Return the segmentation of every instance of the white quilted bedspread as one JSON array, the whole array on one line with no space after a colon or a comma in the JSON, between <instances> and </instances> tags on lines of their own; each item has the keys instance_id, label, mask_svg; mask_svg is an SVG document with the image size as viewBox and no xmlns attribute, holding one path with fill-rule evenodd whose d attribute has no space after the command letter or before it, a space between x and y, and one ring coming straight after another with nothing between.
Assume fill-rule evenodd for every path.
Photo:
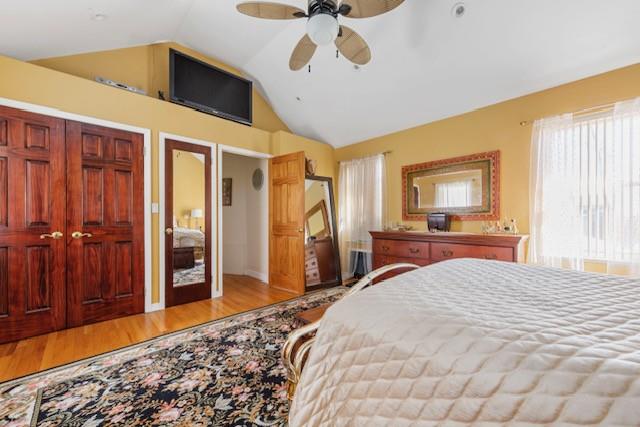
<instances>
[{"instance_id":1,"label":"white quilted bedspread","mask_svg":"<svg viewBox=\"0 0 640 427\"><path fill-rule=\"evenodd\" d=\"M379 425L460 426L525 426L548 425L571 426L597 425L616 426L640 426L640 280L497 262L465 259L440 263L401 275L338 302L324 316L291 408L290 421L291 426L375 426Z\"/></svg>"}]
</instances>

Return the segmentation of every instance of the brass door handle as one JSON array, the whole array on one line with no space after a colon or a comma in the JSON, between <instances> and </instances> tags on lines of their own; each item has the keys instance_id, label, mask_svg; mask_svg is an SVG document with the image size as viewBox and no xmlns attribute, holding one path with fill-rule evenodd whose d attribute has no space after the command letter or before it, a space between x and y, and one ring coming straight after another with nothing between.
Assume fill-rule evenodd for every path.
<instances>
[{"instance_id":1,"label":"brass door handle","mask_svg":"<svg viewBox=\"0 0 640 427\"><path fill-rule=\"evenodd\" d=\"M454 253L450 250L442 250L442 255L446 257L451 257L453 254Z\"/></svg>"},{"instance_id":2,"label":"brass door handle","mask_svg":"<svg viewBox=\"0 0 640 427\"><path fill-rule=\"evenodd\" d=\"M89 238L93 236L91 233L83 233L79 231L76 231L72 233L72 238L76 239L80 239L84 237L85 237Z\"/></svg>"},{"instance_id":3,"label":"brass door handle","mask_svg":"<svg viewBox=\"0 0 640 427\"><path fill-rule=\"evenodd\" d=\"M165 232L168 235L172 235L173 233L173 229L171 228L167 228L166 227Z\"/></svg>"},{"instance_id":4,"label":"brass door handle","mask_svg":"<svg viewBox=\"0 0 640 427\"><path fill-rule=\"evenodd\" d=\"M304 232L304 229L300 228L301 229L298 229L299 234L300 233Z\"/></svg>"},{"instance_id":5,"label":"brass door handle","mask_svg":"<svg viewBox=\"0 0 640 427\"><path fill-rule=\"evenodd\" d=\"M420 249L418 248L409 248L410 253L415 254L420 253Z\"/></svg>"},{"instance_id":6,"label":"brass door handle","mask_svg":"<svg viewBox=\"0 0 640 427\"><path fill-rule=\"evenodd\" d=\"M50 234L42 234L40 235L40 239L50 238L56 240L60 239L63 237L63 233L58 231L55 231Z\"/></svg>"}]
</instances>

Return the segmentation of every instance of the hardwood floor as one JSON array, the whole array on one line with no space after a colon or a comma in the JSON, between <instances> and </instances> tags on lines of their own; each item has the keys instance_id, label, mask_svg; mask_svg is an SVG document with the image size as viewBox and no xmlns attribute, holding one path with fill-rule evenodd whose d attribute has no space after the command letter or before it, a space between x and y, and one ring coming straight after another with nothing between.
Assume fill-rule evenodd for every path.
<instances>
[{"instance_id":1,"label":"hardwood floor","mask_svg":"<svg viewBox=\"0 0 640 427\"><path fill-rule=\"evenodd\" d=\"M114 350L164 334L249 310L294 298L293 294L272 288L251 277L224 275L224 296L173 307L152 313L136 315L42 335L7 344L0 345L0 382L8 380Z\"/></svg>"}]
</instances>

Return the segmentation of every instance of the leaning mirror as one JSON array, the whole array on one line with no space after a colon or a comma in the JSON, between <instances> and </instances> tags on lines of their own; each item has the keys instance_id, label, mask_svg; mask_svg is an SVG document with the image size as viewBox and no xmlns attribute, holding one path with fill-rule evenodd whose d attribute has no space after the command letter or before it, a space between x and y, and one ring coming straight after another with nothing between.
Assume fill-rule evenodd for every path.
<instances>
[{"instance_id":1,"label":"leaning mirror","mask_svg":"<svg viewBox=\"0 0 640 427\"><path fill-rule=\"evenodd\" d=\"M338 247L338 240L335 217L335 209L333 193L332 179L327 177L308 176L305 182L305 273L307 290L338 285L341 281L340 257Z\"/></svg>"},{"instance_id":2,"label":"leaning mirror","mask_svg":"<svg viewBox=\"0 0 640 427\"><path fill-rule=\"evenodd\" d=\"M493 220L499 218L499 152L495 151L468 156L411 165L403 167L403 220L425 220L427 214L436 212L450 214L454 220Z\"/></svg>"}]
</instances>

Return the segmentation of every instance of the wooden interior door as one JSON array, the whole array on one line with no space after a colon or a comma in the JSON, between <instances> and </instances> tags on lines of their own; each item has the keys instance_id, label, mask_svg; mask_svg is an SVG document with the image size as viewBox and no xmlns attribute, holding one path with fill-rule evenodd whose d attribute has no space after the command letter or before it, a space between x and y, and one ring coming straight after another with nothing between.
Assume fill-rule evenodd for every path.
<instances>
[{"instance_id":1,"label":"wooden interior door","mask_svg":"<svg viewBox=\"0 0 640 427\"><path fill-rule=\"evenodd\" d=\"M212 222L211 201L212 194L211 181L211 147L204 146L166 139L165 146L165 307L211 298L211 282L212 278L211 251ZM187 226L181 228L188 233L181 237L182 230L174 230L173 223L175 218L181 221L185 212L177 212L174 208L174 192L196 191L198 189L204 189L203 206L189 206L189 208L202 209L204 217L200 219L200 226L189 230ZM205 182L189 182L190 188L174 188L174 179L176 172L174 166L174 155L191 156L195 167L203 167L203 174L195 174L190 179L203 179ZM204 248L199 241L199 236L192 236L199 232L204 234ZM185 276L187 280L177 279Z\"/></svg>"},{"instance_id":2,"label":"wooden interior door","mask_svg":"<svg viewBox=\"0 0 640 427\"><path fill-rule=\"evenodd\" d=\"M65 243L64 239L65 213L65 150L64 121L0 106L0 342L6 342L63 328L65 324Z\"/></svg>"},{"instance_id":3,"label":"wooden interior door","mask_svg":"<svg viewBox=\"0 0 640 427\"><path fill-rule=\"evenodd\" d=\"M69 327L142 312L144 308L144 209L143 135L75 122L66 121L67 163L67 289L67 323Z\"/></svg>"},{"instance_id":4,"label":"wooden interior door","mask_svg":"<svg viewBox=\"0 0 640 427\"><path fill-rule=\"evenodd\" d=\"M273 287L301 295L305 293L304 260L304 232L305 156L304 152L298 152L270 159L269 177L270 181L270 206L269 225L270 229L269 276L269 284Z\"/></svg>"}]
</instances>

